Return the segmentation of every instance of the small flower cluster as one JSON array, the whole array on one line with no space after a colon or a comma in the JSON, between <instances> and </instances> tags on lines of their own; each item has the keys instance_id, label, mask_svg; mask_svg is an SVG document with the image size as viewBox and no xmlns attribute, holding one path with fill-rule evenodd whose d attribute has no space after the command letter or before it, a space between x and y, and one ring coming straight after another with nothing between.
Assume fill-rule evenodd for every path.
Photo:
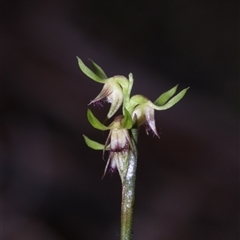
<instances>
[{"instance_id":1,"label":"small flower cluster","mask_svg":"<svg viewBox=\"0 0 240 240\"><path fill-rule=\"evenodd\" d=\"M101 144L94 141L83 135L86 143L91 148L97 150L103 150L103 154L107 149L109 152L109 157L104 172L104 176L110 163L111 169L118 169L122 182L128 166L128 157L130 152L134 154L133 142L130 131L133 127L138 127L144 124L146 124L151 131L159 138L156 128L154 114L154 110L165 110L170 108L183 98L189 88L186 88L174 96L177 90L178 85L162 94L153 102L144 96L142 95L135 95L130 97L132 87L134 82L132 74L130 72L128 80L126 77L118 75L110 78L108 78L102 69L95 63L91 60L92 70L85 65L80 58L77 58L79 66L83 73L93 80L104 85L100 93L88 105L97 104L106 99L111 105L107 117L109 119L114 116L114 115L122 105L122 115L116 116L113 121L109 126L104 126L94 115L88 108L87 116L90 123L94 128L104 131L109 130L109 134L105 143L106 144Z\"/></svg>"}]
</instances>

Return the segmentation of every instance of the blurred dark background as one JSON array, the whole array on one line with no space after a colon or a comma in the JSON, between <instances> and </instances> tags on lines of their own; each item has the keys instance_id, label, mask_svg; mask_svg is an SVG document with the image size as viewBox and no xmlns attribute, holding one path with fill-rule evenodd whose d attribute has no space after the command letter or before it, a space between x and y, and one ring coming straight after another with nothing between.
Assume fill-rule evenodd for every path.
<instances>
[{"instance_id":1,"label":"blurred dark background","mask_svg":"<svg viewBox=\"0 0 240 240\"><path fill-rule=\"evenodd\" d=\"M156 122L161 139L146 135L144 129L140 130L134 232L134 240L239 240L239 57L239 1L125 1L33 0L11 1L2 1L1 61L2 93L1 101L2 121L2 175L1 179L2 217L2 240L38 240L119 239L121 190L120 177L116 174L109 174L101 181L105 165L101 153L88 148L83 141L82 133L103 143L107 134L92 129L86 119L87 104L100 92L102 85L95 83L82 74L77 65L76 55L86 63L90 57L103 68L108 76L134 74L135 82L133 93L141 93L154 100L163 92L179 83L179 89L191 87L184 99L170 110L156 113ZM90 107L101 120L109 106L102 113L96 108Z\"/></svg>"}]
</instances>

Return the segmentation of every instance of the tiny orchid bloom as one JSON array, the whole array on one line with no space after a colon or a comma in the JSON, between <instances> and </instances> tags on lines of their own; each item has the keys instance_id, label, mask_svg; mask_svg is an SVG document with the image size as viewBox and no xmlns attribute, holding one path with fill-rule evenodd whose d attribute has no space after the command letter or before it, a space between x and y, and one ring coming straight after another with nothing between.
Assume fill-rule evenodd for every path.
<instances>
[{"instance_id":1,"label":"tiny orchid bloom","mask_svg":"<svg viewBox=\"0 0 240 240\"><path fill-rule=\"evenodd\" d=\"M136 119L138 127L139 126L141 126L143 124L147 124L154 134L159 138L159 135L158 135L155 123L154 110L154 109L151 105L151 101L149 100L145 97L141 95L135 95L134 98L142 98L142 103L136 106L133 111L132 116L132 117ZM146 128L146 132L148 135L148 128Z\"/></svg>"},{"instance_id":2,"label":"tiny orchid bloom","mask_svg":"<svg viewBox=\"0 0 240 240\"><path fill-rule=\"evenodd\" d=\"M131 117L127 110L125 112L125 116L120 115L114 118L114 121L108 126L104 125L97 120L89 109L87 115L89 121L94 128L105 131L106 130L110 130L106 141L104 145L96 142L92 140L85 136L84 137L86 144L90 147L96 150L103 150L103 154L104 156L105 150L109 150L109 155L107 163L104 172L103 177L104 177L108 168L109 164L110 164L112 170L117 169L123 182L124 175L125 176L128 164L128 159L129 151L133 151L133 147L131 138L129 134L129 130L132 126L132 122Z\"/></svg>"},{"instance_id":3,"label":"tiny orchid bloom","mask_svg":"<svg viewBox=\"0 0 240 240\"><path fill-rule=\"evenodd\" d=\"M164 93L153 103L149 99L142 95L135 95L130 99L128 107L128 111L132 114L132 118L134 122L136 121L138 126L140 126L145 123L146 123L157 137L159 137L156 128L154 114L154 110L165 110L170 108L183 98L183 97L188 89L188 88L183 89L182 91L172 98L171 98L175 93L177 89L178 85L175 86L175 87Z\"/></svg>"},{"instance_id":4,"label":"tiny orchid bloom","mask_svg":"<svg viewBox=\"0 0 240 240\"><path fill-rule=\"evenodd\" d=\"M89 103L89 105L96 103L106 98L107 100L107 102L111 103L111 106L109 111L107 115L107 118L109 118L113 116L117 111L119 109L123 102L124 97L123 88L121 84L121 82L126 82L126 84L128 84L128 80L125 77L121 76L114 76L114 77L107 79L106 80L102 90L98 96Z\"/></svg>"},{"instance_id":5,"label":"tiny orchid bloom","mask_svg":"<svg viewBox=\"0 0 240 240\"><path fill-rule=\"evenodd\" d=\"M106 98L107 100L111 105L110 109L107 115L107 118L110 118L115 114L122 104L125 96L126 95L128 94L129 84L129 80L123 76L116 76L109 78L108 79L106 75L104 72L97 64L92 61L91 60L93 71L88 68L82 61L79 57L78 59L77 57L79 66L83 73L93 80L100 83L104 84L104 85L101 92L97 95L97 97L90 102L89 105L96 103Z\"/></svg>"},{"instance_id":6,"label":"tiny orchid bloom","mask_svg":"<svg viewBox=\"0 0 240 240\"><path fill-rule=\"evenodd\" d=\"M107 146L109 142L110 146L110 152L107 164L105 168L104 175L102 176L104 176L108 167L108 165L111 161L111 169L113 169L117 168L122 179L123 181L123 178L127 169L127 160L129 152L133 150L133 146L131 140L128 129L122 127L122 120L125 118L121 115L120 115L116 117L115 117L113 122L110 126L109 125L110 129L109 135L105 144L105 146Z\"/></svg>"}]
</instances>

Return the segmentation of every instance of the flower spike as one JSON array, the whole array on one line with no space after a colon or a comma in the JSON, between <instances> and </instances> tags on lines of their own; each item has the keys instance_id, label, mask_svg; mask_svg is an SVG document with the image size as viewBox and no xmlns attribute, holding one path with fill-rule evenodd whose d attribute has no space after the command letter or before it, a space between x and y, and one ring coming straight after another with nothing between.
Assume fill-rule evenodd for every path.
<instances>
[{"instance_id":1,"label":"flower spike","mask_svg":"<svg viewBox=\"0 0 240 240\"><path fill-rule=\"evenodd\" d=\"M130 96L134 81L132 73L129 74L129 79L123 76L118 75L108 78L103 69L90 59L92 70L87 67L80 58L77 57L79 66L83 73L93 80L104 85L101 91L88 105L98 103L105 99L111 104L109 111L107 115L107 119L111 118L119 109L122 105L122 115L117 116L109 126L106 126L99 121L93 114L89 108L87 112L87 117L91 125L96 129L104 131L109 130L109 134L105 143L106 144L101 144L94 141L83 135L85 141L88 146L96 150L103 150L103 155L106 150L109 150L109 155L105 170L104 175L110 163L112 169L117 168L122 180L125 173L128 155L131 154L135 155L133 148L132 135L131 137L128 131L138 126L145 124L147 125L146 131L148 135L149 128L159 139L159 136L156 128L155 117L155 110L165 110L170 108L173 106L183 98L189 88L185 88L176 95L175 94L179 85L177 85L162 94L153 102L143 95L135 95L131 97Z\"/></svg>"},{"instance_id":2,"label":"flower spike","mask_svg":"<svg viewBox=\"0 0 240 240\"><path fill-rule=\"evenodd\" d=\"M80 58L78 58L78 64L83 73L96 82L103 84L102 90L100 92L88 105L100 103L105 99L111 104L107 117L107 120L115 115L122 105L122 115L115 116L110 125L106 126L99 121L88 108L87 115L88 120L93 127L99 130L104 131L108 130L109 133L104 145L91 139L84 135L83 136L87 146L95 150L102 150L103 160L106 151L109 151L108 157L102 178L104 177L108 169L112 171L117 169L121 179L122 183L121 228L120 239L132 239L132 227L133 211L135 196L135 186L137 163L137 158L138 152L137 148L138 136L138 127L144 124L147 124L146 133L150 130L159 138L155 122L155 110L165 110L170 108L173 106L183 98L189 88L186 88L176 95L175 94L179 85L177 85L162 94L153 102L143 95L130 96L134 81L132 73L129 74L128 79L119 75L108 78L102 68L92 61L91 62L92 71L84 64Z\"/></svg>"}]
</instances>

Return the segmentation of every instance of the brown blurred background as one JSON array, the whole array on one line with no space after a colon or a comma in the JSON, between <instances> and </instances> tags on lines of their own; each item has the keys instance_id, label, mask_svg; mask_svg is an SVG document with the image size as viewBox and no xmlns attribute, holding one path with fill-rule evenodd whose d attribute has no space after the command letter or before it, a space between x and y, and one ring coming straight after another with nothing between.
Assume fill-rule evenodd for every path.
<instances>
[{"instance_id":1,"label":"brown blurred background","mask_svg":"<svg viewBox=\"0 0 240 240\"><path fill-rule=\"evenodd\" d=\"M144 129L140 130L134 232L134 240L239 240L239 48L239 1L125 1L33 0L11 1L2 1L2 29L1 33L2 49L2 94L1 98L2 124L2 175L1 179L2 217L2 240L74 240L119 239L121 190L120 179L117 174L109 174L101 181L105 165L101 152L95 152L86 146L82 137L82 133L103 143L107 135L91 128L86 119L87 104L100 92L102 85L95 83L83 75L77 66L76 55L86 62L90 57L103 68L108 76L134 74L135 82L133 93L141 93L153 100L162 93L178 83L180 89L190 86L190 90L181 102L169 110L156 113L157 126L161 139L146 135ZM101 120L109 106L107 104L101 114L98 108L90 107Z\"/></svg>"}]
</instances>

